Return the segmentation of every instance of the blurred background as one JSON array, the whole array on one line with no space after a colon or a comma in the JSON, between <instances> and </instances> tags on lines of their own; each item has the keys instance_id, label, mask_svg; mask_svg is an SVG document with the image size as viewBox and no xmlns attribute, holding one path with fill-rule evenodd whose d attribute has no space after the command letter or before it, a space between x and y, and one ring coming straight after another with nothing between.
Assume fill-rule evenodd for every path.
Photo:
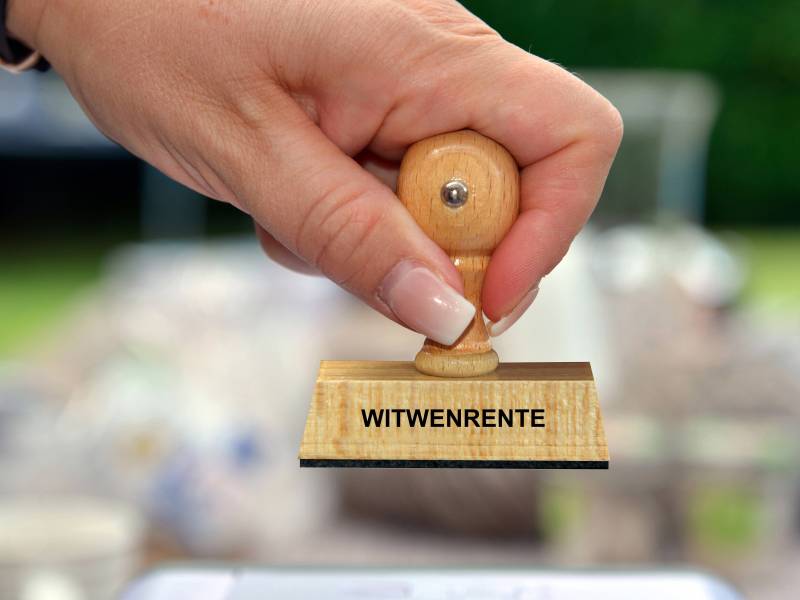
<instances>
[{"instance_id":1,"label":"blurred background","mask_svg":"<svg viewBox=\"0 0 800 600\"><path fill-rule=\"evenodd\" d=\"M172 183L99 135L82 115L56 74L0 75L0 584L0 597L28 600L104 600L132 575L164 559L223 559L274 564L616 566L692 566L720 573L753 598L787 598L800 583L800 210L797 141L800 137L800 1L726 3L708 0L584 2L473 0L465 4L514 43L577 73L617 104L626 122L625 138L598 210L562 265L544 281L534 308L496 344L503 361L593 361L612 456L609 472L299 470L296 453L320 358L411 359L422 340L378 316L326 281L281 271L260 255L248 217Z\"/></svg>"}]
</instances>

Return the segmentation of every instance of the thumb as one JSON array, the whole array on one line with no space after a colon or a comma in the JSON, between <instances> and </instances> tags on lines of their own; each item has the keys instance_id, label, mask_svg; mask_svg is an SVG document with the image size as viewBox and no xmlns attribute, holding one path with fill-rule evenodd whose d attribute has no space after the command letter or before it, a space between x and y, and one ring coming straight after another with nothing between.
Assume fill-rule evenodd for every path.
<instances>
[{"instance_id":1,"label":"thumb","mask_svg":"<svg viewBox=\"0 0 800 600\"><path fill-rule=\"evenodd\" d=\"M377 310L440 343L448 345L456 341L473 319L476 309L462 296L464 282L444 251L426 236L391 190L339 149L292 100L285 97L280 119L271 119L264 131L247 134L251 150L224 170L233 176L223 177L241 204L271 236L290 251Z\"/></svg>"}]
</instances>

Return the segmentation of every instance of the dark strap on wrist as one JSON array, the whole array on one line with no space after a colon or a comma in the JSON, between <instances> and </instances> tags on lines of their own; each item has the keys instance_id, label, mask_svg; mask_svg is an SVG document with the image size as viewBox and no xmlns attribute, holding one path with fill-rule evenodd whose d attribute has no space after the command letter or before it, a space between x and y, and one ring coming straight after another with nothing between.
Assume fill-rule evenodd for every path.
<instances>
[{"instance_id":1,"label":"dark strap on wrist","mask_svg":"<svg viewBox=\"0 0 800 600\"><path fill-rule=\"evenodd\" d=\"M6 27L7 5L7 0L0 0L0 59L9 64L19 64L35 52L20 42L10 37ZM42 57L32 68L41 71L46 71L49 67L49 63Z\"/></svg>"}]
</instances>

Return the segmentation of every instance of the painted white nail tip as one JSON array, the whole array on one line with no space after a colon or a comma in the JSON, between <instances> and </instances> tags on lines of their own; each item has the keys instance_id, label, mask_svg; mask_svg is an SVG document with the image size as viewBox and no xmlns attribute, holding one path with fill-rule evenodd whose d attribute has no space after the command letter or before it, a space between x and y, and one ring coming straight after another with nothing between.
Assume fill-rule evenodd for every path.
<instances>
[{"instance_id":1,"label":"painted white nail tip","mask_svg":"<svg viewBox=\"0 0 800 600\"><path fill-rule=\"evenodd\" d=\"M540 288L537 286L525 294L512 311L495 322L488 322L487 329L491 337L496 337L502 334L510 328L515 323L519 320L519 319L531 305L537 296Z\"/></svg>"},{"instance_id":2,"label":"painted white nail tip","mask_svg":"<svg viewBox=\"0 0 800 600\"><path fill-rule=\"evenodd\" d=\"M450 345L457 340L473 320L476 308L465 298L426 268L418 265L401 263L387 276L385 284L381 287L380 296L402 322L416 331L441 344Z\"/></svg>"}]
</instances>

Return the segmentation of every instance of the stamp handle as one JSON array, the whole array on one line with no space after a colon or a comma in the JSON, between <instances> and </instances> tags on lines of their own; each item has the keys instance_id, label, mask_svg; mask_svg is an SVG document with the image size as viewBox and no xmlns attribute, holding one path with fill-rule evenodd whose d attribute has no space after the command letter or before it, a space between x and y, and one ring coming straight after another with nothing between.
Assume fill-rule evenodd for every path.
<instances>
[{"instance_id":1,"label":"stamp handle","mask_svg":"<svg viewBox=\"0 0 800 600\"><path fill-rule=\"evenodd\" d=\"M486 374L494 371L498 363L497 354L492 348L483 317L481 298L483 279L492 253L514 222L519 210L519 169L513 157L498 143L474 131L464 130L430 137L411 146L403 158L398 179L397 195L426 234L446 251L464 279L465 296L476 308L475 318L461 337L451 346L444 346L427 338L415 361L416 369L427 374L446 377L466 377Z\"/></svg>"}]
</instances>

